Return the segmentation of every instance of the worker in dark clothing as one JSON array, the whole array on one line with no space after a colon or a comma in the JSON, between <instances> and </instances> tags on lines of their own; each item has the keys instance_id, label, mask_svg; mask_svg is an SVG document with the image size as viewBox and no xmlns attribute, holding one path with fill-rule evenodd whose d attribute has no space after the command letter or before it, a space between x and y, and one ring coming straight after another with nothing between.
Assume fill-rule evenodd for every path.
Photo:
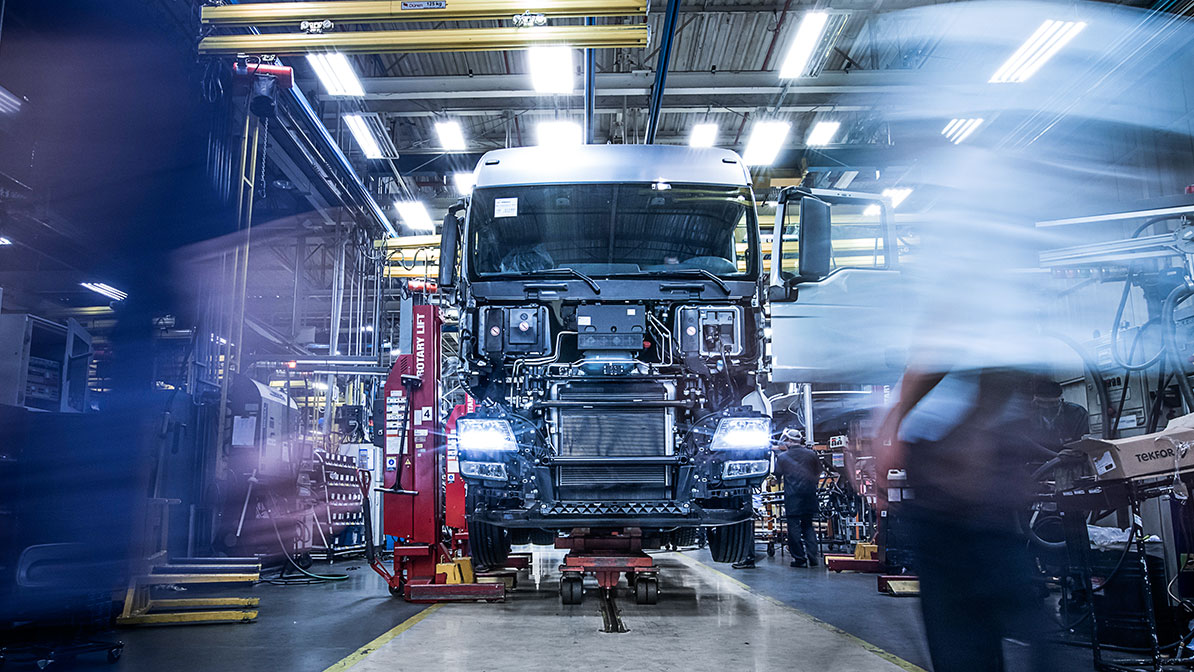
<instances>
[{"instance_id":1,"label":"worker in dark clothing","mask_svg":"<svg viewBox=\"0 0 1194 672\"><path fill-rule=\"evenodd\" d=\"M1080 438L1089 432L1089 414L1083 406L1062 400L1062 387L1054 381L1045 380L1038 383L1034 389L1032 401L1032 413L1030 417L1030 434L1035 442L1055 453L1060 451L1065 445Z\"/></svg>"},{"instance_id":2,"label":"worker in dark clothing","mask_svg":"<svg viewBox=\"0 0 1194 672\"><path fill-rule=\"evenodd\" d=\"M794 567L814 567L818 565L819 550L816 532L813 526L813 520L818 511L817 489L821 473L821 462L816 453L801 442L793 440L785 433L782 451L776 459L775 473L782 478L784 486L784 501L788 527L789 549L793 558L790 565Z\"/></svg>"}]
</instances>

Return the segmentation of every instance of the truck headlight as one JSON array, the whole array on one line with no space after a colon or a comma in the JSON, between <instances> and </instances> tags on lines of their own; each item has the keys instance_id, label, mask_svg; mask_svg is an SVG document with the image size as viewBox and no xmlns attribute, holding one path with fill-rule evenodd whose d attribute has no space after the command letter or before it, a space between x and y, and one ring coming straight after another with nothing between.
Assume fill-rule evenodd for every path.
<instances>
[{"instance_id":1,"label":"truck headlight","mask_svg":"<svg viewBox=\"0 0 1194 672\"><path fill-rule=\"evenodd\" d=\"M514 451L518 448L511 425L507 420L490 418L462 418L457 421L456 430L459 449L464 452L473 451Z\"/></svg>"},{"instance_id":2,"label":"truck headlight","mask_svg":"<svg viewBox=\"0 0 1194 672\"><path fill-rule=\"evenodd\" d=\"M739 461L728 461L723 464L722 473L723 480L737 479L755 477L766 475L770 470L770 460L743 460Z\"/></svg>"},{"instance_id":3,"label":"truck headlight","mask_svg":"<svg viewBox=\"0 0 1194 672\"><path fill-rule=\"evenodd\" d=\"M501 463L461 461L460 466L461 473L464 477L491 480L498 480L503 481L507 479L507 473L505 465Z\"/></svg>"},{"instance_id":4,"label":"truck headlight","mask_svg":"<svg viewBox=\"0 0 1194 672\"><path fill-rule=\"evenodd\" d=\"M714 450L737 449L764 449L770 446L771 431L770 420L765 417L751 417L749 418L724 418L719 421L710 446Z\"/></svg>"}]
</instances>

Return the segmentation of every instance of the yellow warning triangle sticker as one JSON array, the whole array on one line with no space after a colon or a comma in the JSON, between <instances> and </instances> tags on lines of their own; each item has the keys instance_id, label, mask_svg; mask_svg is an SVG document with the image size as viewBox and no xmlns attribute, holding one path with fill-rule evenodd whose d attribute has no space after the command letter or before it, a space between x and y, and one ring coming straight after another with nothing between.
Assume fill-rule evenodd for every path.
<instances>
[{"instance_id":1,"label":"yellow warning triangle sticker","mask_svg":"<svg viewBox=\"0 0 1194 672\"><path fill-rule=\"evenodd\" d=\"M404 463L405 468L406 467L410 467L411 465L411 463L410 458L407 458Z\"/></svg>"}]
</instances>

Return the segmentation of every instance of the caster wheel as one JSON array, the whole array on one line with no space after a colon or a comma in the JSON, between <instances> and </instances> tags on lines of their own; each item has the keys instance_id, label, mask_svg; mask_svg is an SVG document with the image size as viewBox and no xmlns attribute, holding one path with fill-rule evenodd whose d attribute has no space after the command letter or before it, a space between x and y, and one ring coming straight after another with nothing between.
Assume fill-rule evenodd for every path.
<instances>
[{"instance_id":1,"label":"caster wheel","mask_svg":"<svg viewBox=\"0 0 1194 672\"><path fill-rule=\"evenodd\" d=\"M402 589L397 587L389 586L388 589L392 597L401 598L403 597L403 593Z\"/></svg>"},{"instance_id":2,"label":"caster wheel","mask_svg":"<svg viewBox=\"0 0 1194 672\"><path fill-rule=\"evenodd\" d=\"M635 598L636 604L645 605L653 605L657 603L658 595L658 580L653 578L642 578L637 581L635 585Z\"/></svg>"},{"instance_id":3,"label":"caster wheel","mask_svg":"<svg viewBox=\"0 0 1194 672\"><path fill-rule=\"evenodd\" d=\"M313 559L309 551L295 555L294 558L296 565L302 569L306 570L313 566Z\"/></svg>"},{"instance_id":4,"label":"caster wheel","mask_svg":"<svg viewBox=\"0 0 1194 672\"><path fill-rule=\"evenodd\" d=\"M568 605L580 605L583 601L583 579L576 577L569 577L562 580L560 586L561 603Z\"/></svg>"},{"instance_id":5,"label":"caster wheel","mask_svg":"<svg viewBox=\"0 0 1194 672\"><path fill-rule=\"evenodd\" d=\"M123 645L118 645L107 650L107 659L109 663L116 663L121 657L123 653Z\"/></svg>"}]
</instances>

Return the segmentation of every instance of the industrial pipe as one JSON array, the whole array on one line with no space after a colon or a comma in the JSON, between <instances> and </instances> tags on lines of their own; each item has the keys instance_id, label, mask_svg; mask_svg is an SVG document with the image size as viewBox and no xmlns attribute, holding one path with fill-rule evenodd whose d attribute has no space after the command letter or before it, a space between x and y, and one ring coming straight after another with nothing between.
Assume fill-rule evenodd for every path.
<instances>
[{"instance_id":1,"label":"industrial pipe","mask_svg":"<svg viewBox=\"0 0 1194 672\"><path fill-rule=\"evenodd\" d=\"M664 21L663 34L660 44L655 83L652 88L650 100L645 143L653 145L657 132L661 111L663 94L670 62L670 54L676 30L676 26L679 10L679 0L668 0Z\"/></svg>"},{"instance_id":2,"label":"industrial pipe","mask_svg":"<svg viewBox=\"0 0 1194 672\"><path fill-rule=\"evenodd\" d=\"M509 20L515 15L527 13L559 18L581 17L646 15L648 7L648 0L452 0L446 3L414 3L397 0L343 0L293 3L250 3L204 7L200 10L202 24L224 26L275 26L292 24L297 27L304 21L330 21L349 24L387 23L407 21Z\"/></svg>"},{"instance_id":3,"label":"industrial pipe","mask_svg":"<svg viewBox=\"0 0 1194 672\"><path fill-rule=\"evenodd\" d=\"M590 48L584 51L585 66L584 73L584 122L585 144L589 144L594 142L596 120L594 112L595 106L595 57L594 50ZM585 26L595 26L595 21L591 16L585 19Z\"/></svg>"},{"instance_id":4,"label":"industrial pipe","mask_svg":"<svg viewBox=\"0 0 1194 672\"><path fill-rule=\"evenodd\" d=\"M535 28L487 28L434 30L358 31L320 34L282 33L212 36L201 39L198 49L201 55L273 54L278 55L294 55L314 52L337 51L343 53L451 52L520 50L539 45L566 45L576 48L626 48L645 47L648 43L648 29L646 25L609 25L605 26L551 26Z\"/></svg>"}]
</instances>

